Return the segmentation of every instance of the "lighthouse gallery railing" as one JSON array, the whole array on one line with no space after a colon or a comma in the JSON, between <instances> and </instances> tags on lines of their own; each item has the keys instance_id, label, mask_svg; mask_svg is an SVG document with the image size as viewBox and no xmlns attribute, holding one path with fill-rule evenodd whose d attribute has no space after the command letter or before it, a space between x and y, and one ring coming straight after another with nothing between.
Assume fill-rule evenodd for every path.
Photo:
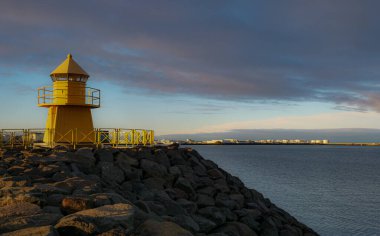
<instances>
[{"instance_id":1,"label":"lighthouse gallery railing","mask_svg":"<svg viewBox=\"0 0 380 236\"><path fill-rule=\"evenodd\" d=\"M100 107L100 91L101 90L89 87L85 87L83 93L79 93L79 91L73 92L75 93L70 92L70 97L73 101L80 100L79 98L83 98L83 102L79 104L74 102L68 101L68 97L69 89L68 87L63 87L55 88L52 86L46 86L38 88L38 105L85 105L93 107Z\"/></svg>"},{"instance_id":2,"label":"lighthouse gallery railing","mask_svg":"<svg viewBox=\"0 0 380 236\"><path fill-rule=\"evenodd\" d=\"M91 144L99 148L103 146L121 147L150 146L155 144L154 137L154 130L136 129L108 128L97 128L89 132L84 133L75 129L71 129L64 133L57 132L53 129L0 129L0 148L15 148L19 147L28 148L32 148L36 144L44 143L44 135L48 135L47 142L45 142L45 146L52 147L59 145L69 145L74 148L75 148L84 144L78 137L88 140L87 138L90 137L91 143L85 143L85 145Z\"/></svg>"}]
</instances>

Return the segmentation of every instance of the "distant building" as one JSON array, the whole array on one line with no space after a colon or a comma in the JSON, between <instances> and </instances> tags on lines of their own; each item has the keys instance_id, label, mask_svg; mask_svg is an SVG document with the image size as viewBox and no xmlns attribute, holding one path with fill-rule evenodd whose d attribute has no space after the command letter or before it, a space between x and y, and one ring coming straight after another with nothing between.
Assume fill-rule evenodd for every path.
<instances>
[{"instance_id":1,"label":"distant building","mask_svg":"<svg viewBox=\"0 0 380 236\"><path fill-rule=\"evenodd\" d=\"M238 143L240 142L236 139L223 139L223 143L227 143L225 144L232 143Z\"/></svg>"},{"instance_id":2,"label":"distant building","mask_svg":"<svg viewBox=\"0 0 380 236\"><path fill-rule=\"evenodd\" d=\"M173 144L173 141L164 139L160 140L159 139L159 143L164 144Z\"/></svg>"},{"instance_id":3,"label":"distant building","mask_svg":"<svg viewBox=\"0 0 380 236\"><path fill-rule=\"evenodd\" d=\"M223 142L223 140L207 140L202 143L209 144L222 144Z\"/></svg>"}]
</instances>

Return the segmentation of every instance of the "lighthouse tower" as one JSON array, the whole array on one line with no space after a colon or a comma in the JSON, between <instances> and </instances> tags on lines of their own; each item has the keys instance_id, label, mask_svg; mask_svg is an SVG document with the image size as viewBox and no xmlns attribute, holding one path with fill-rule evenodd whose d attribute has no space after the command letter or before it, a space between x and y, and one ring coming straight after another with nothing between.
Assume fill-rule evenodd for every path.
<instances>
[{"instance_id":1,"label":"lighthouse tower","mask_svg":"<svg viewBox=\"0 0 380 236\"><path fill-rule=\"evenodd\" d=\"M95 139L94 127L92 118L91 109L100 107L100 90L87 87L85 86L89 76L73 59L70 53L67 57L50 75L54 85L46 86L38 89L38 106L48 108L48 114L44 138L44 143L65 143L69 142L82 143L93 143Z\"/></svg>"}]
</instances>

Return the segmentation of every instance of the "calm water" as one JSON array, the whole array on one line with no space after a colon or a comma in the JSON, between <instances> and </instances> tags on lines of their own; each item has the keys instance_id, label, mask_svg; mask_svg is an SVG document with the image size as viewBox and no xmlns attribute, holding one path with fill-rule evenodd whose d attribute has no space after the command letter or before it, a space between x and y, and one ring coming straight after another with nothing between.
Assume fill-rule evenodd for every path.
<instances>
[{"instance_id":1,"label":"calm water","mask_svg":"<svg viewBox=\"0 0 380 236\"><path fill-rule=\"evenodd\" d=\"M306 224L322 235L380 235L380 147L346 147L324 146L192 146L202 155L206 158L212 160L222 168L237 176L250 188L254 188L262 193L278 206L286 210L302 222Z\"/></svg>"}]
</instances>

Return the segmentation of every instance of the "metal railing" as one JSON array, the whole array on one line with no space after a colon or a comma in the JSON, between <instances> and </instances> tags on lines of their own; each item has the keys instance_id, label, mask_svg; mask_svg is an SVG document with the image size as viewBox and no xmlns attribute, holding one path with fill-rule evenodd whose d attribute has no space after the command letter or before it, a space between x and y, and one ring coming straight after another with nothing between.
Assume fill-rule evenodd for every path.
<instances>
[{"instance_id":1,"label":"metal railing","mask_svg":"<svg viewBox=\"0 0 380 236\"><path fill-rule=\"evenodd\" d=\"M82 92L78 89L70 91L68 87L63 87L55 88L52 86L46 86L38 88L38 105L87 105L93 107L100 107L100 91L101 90L89 87L84 87Z\"/></svg>"},{"instance_id":2,"label":"metal railing","mask_svg":"<svg viewBox=\"0 0 380 236\"><path fill-rule=\"evenodd\" d=\"M117 148L141 146L151 146L155 144L154 137L154 130L134 129L110 128L97 128L87 132L76 129L70 129L63 133L57 132L53 129L0 129L0 148L31 148L37 145L45 146L52 148L59 145L69 146L75 149L79 146L90 145L100 148L105 146L109 146Z\"/></svg>"}]
</instances>

